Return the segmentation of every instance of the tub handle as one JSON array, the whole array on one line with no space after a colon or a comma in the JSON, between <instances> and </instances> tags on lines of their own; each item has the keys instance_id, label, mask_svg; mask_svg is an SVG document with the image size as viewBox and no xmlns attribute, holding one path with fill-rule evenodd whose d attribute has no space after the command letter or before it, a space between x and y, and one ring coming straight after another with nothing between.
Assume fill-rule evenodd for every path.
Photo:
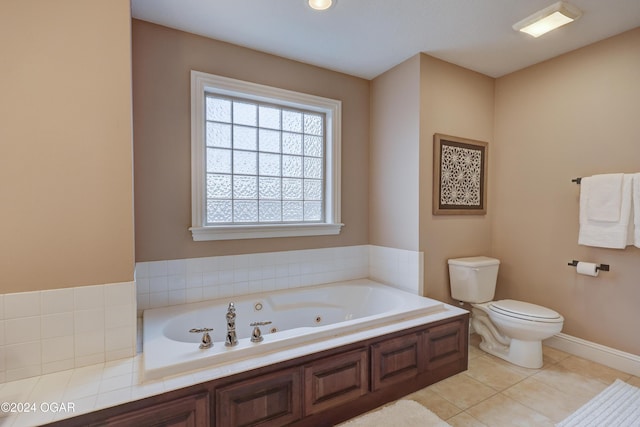
<instances>
[{"instance_id":1,"label":"tub handle","mask_svg":"<svg viewBox=\"0 0 640 427\"><path fill-rule=\"evenodd\" d=\"M263 339L259 326L262 326L267 325L273 323L270 321L260 321L256 322L253 322L249 325L254 327L251 338L251 342L257 343L263 341Z\"/></svg>"},{"instance_id":2,"label":"tub handle","mask_svg":"<svg viewBox=\"0 0 640 427\"><path fill-rule=\"evenodd\" d=\"M199 348L202 349L207 349L213 346L213 342L209 334L210 331L213 331L213 328L193 328L188 331L191 333L203 333L203 334Z\"/></svg>"}]
</instances>

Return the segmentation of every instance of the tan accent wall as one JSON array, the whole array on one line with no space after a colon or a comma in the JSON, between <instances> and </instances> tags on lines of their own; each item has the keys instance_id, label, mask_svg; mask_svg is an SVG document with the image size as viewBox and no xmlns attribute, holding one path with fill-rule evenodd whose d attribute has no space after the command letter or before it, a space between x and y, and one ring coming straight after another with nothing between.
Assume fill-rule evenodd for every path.
<instances>
[{"instance_id":1,"label":"tan accent wall","mask_svg":"<svg viewBox=\"0 0 640 427\"><path fill-rule=\"evenodd\" d=\"M563 333L640 355L640 339L637 330L640 320L640 249L632 247L622 250L595 248L578 245L578 207L580 186L570 182L572 178L612 172L640 172L640 29L636 29L598 43L498 79L496 85L496 121L492 176L493 203L488 207L494 212L492 237L493 255L502 260L498 281L498 297L519 299L553 308L565 317ZM575 269L566 265L573 259L610 264L611 272L602 272L598 278L577 275Z\"/></svg>"},{"instance_id":2,"label":"tan accent wall","mask_svg":"<svg viewBox=\"0 0 640 427\"><path fill-rule=\"evenodd\" d=\"M369 81L214 40L133 19L133 75L136 241L136 261L147 261L248 253L368 244ZM342 221L345 225L340 235L329 236L194 242L188 229L191 225L190 118L190 69L272 86L342 100Z\"/></svg>"},{"instance_id":3,"label":"tan accent wall","mask_svg":"<svg viewBox=\"0 0 640 427\"><path fill-rule=\"evenodd\" d=\"M53 2L24 0L4 2L0 5L0 51L2 75L0 82L0 228L0 293L7 293L129 281L133 280L134 254L133 225L132 141L130 5L128 0L62 0Z\"/></svg>"},{"instance_id":4,"label":"tan accent wall","mask_svg":"<svg viewBox=\"0 0 640 427\"><path fill-rule=\"evenodd\" d=\"M495 180L493 135L494 117L494 79L421 53L420 58L420 214L420 251L424 252L424 283L425 295L442 301L454 303L450 296L450 291L447 259L478 255L489 255L491 251L492 218L496 210L491 208L491 201L494 195L491 183ZM489 158L486 169L488 176L488 188L486 194L488 207L486 215L432 215L433 178L433 133L438 133L487 142Z\"/></svg>"},{"instance_id":5,"label":"tan accent wall","mask_svg":"<svg viewBox=\"0 0 640 427\"><path fill-rule=\"evenodd\" d=\"M370 160L370 244L417 251L419 247L419 166L420 106L420 57L416 55L372 80L371 85L371 137Z\"/></svg>"}]
</instances>

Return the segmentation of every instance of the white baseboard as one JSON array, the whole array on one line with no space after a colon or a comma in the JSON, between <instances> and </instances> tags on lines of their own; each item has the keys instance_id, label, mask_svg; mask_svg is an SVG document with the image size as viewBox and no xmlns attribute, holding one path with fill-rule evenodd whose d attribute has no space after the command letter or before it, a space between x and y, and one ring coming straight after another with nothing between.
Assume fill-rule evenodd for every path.
<instances>
[{"instance_id":1,"label":"white baseboard","mask_svg":"<svg viewBox=\"0 0 640 427\"><path fill-rule=\"evenodd\" d=\"M636 376L640 376L640 356L618 350L565 334L561 333L544 341L543 344L556 349L561 350L576 356L581 357L624 372Z\"/></svg>"}]
</instances>

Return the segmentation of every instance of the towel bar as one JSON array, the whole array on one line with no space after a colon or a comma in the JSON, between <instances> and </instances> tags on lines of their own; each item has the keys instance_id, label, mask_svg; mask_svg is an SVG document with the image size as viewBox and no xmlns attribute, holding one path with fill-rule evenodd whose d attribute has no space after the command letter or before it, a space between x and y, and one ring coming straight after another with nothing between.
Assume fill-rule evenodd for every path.
<instances>
[{"instance_id":1,"label":"towel bar","mask_svg":"<svg viewBox=\"0 0 640 427\"><path fill-rule=\"evenodd\" d=\"M572 179L571 182L574 182L579 185L581 184L581 179L583 178L579 177L578 178Z\"/></svg>"},{"instance_id":2,"label":"towel bar","mask_svg":"<svg viewBox=\"0 0 640 427\"><path fill-rule=\"evenodd\" d=\"M601 264L596 267L596 270L605 271L610 271L610 266L607 264ZM571 260L573 261L567 264L570 266L577 266L578 262L577 260Z\"/></svg>"}]
</instances>

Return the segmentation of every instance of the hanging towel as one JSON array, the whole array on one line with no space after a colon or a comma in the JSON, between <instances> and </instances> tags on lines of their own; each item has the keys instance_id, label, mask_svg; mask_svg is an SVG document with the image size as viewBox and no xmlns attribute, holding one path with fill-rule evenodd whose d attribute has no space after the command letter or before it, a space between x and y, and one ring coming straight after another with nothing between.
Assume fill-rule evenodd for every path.
<instances>
[{"instance_id":1,"label":"hanging towel","mask_svg":"<svg viewBox=\"0 0 640 427\"><path fill-rule=\"evenodd\" d=\"M582 245L607 248L622 249L634 242L634 235L633 220L631 216L632 206L632 198L633 176L625 173L622 178L618 221L606 221L590 219L590 206L594 207L595 217L608 218L604 212L609 211L615 211L610 200L615 198L603 196L604 189L599 188L601 181L599 176L583 178L581 182L579 223L580 227L578 243ZM610 209L596 209L596 200L605 200ZM605 179L609 186L611 191L610 181Z\"/></svg>"},{"instance_id":2,"label":"hanging towel","mask_svg":"<svg viewBox=\"0 0 640 427\"><path fill-rule=\"evenodd\" d=\"M610 222L619 222L620 216L622 193L623 173L611 174L595 175L589 178L589 193L587 201L587 218L589 221Z\"/></svg>"},{"instance_id":3,"label":"hanging towel","mask_svg":"<svg viewBox=\"0 0 640 427\"><path fill-rule=\"evenodd\" d=\"M635 230L634 235L634 245L640 249L640 173L633 174L633 205Z\"/></svg>"}]
</instances>

